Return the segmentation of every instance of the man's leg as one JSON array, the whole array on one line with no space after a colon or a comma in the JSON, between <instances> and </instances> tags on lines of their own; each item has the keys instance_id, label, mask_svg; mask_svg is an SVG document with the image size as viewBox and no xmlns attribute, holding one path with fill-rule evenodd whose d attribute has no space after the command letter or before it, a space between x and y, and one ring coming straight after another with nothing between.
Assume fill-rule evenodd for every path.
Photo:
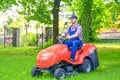
<instances>
[{"instance_id":1,"label":"man's leg","mask_svg":"<svg viewBox=\"0 0 120 80\"><path fill-rule=\"evenodd\" d=\"M78 47L80 46L80 48L83 44L81 40L74 40L72 43L72 49L71 58L74 59L75 57L76 52Z\"/></svg>"},{"instance_id":2,"label":"man's leg","mask_svg":"<svg viewBox=\"0 0 120 80\"><path fill-rule=\"evenodd\" d=\"M72 46L72 41L71 40L70 40L63 41L63 44L65 44L69 47Z\"/></svg>"}]
</instances>

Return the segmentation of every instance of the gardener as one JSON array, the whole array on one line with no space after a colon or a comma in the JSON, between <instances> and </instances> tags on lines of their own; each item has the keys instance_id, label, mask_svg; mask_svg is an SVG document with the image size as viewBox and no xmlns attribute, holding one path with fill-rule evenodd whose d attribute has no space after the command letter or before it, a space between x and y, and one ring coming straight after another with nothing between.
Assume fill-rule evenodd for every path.
<instances>
[{"instance_id":1,"label":"gardener","mask_svg":"<svg viewBox=\"0 0 120 80\"><path fill-rule=\"evenodd\" d=\"M67 29L62 35L62 36L66 36L66 39L68 40L64 41L63 40L63 44L65 44L69 47L72 47L71 60L73 63L74 61L74 60L76 53L78 47L82 47L83 43L82 42L82 28L77 22L77 16L73 14L70 18L71 22L71 26L67 28Z\"/></svg>"}]
</instances>

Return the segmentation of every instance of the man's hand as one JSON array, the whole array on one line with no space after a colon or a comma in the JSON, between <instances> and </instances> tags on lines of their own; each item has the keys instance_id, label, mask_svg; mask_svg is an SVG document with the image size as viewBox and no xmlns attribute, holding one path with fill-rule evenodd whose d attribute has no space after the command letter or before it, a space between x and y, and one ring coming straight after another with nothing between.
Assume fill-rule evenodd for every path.
<instances>
[{"instance_id":1,"label":"man's hand","mask_svg":"<svg viewBox=\"0 0 120 80\"><path fill-rule=\"evenodd\" d=\"M68 40L72 38L70 36L66 36L67 41Z\"/></svg>"},{"instance_id":2,"label":"man's hand","mask_svg":"<svg viewBox=\"0 0 120 80\"><path fill-rule=\"evenodd\" d=\"M63 37L65 37L65 34L60 35Z\"/></svg>"},{"instance_id":3,"label":"man's hand","mask_svg":"<svg viewBox=\"0 0 120 80\"><path fill-rule=\"evenodd\" d=\"M78 34L75 34L71 36L66 36L66 39L69 39L67 40L78 37Z\"/></svg>"},{"instance_id":4,"label":"man's hand","mask_svg":"<svg viewBox=\"0 0 120 80\"><path fill-rule=\"evenodd\" d=\"M60 40L64 37L60 36L57 36L56 39L58 40Z\"/></svg>"}]
</instances>

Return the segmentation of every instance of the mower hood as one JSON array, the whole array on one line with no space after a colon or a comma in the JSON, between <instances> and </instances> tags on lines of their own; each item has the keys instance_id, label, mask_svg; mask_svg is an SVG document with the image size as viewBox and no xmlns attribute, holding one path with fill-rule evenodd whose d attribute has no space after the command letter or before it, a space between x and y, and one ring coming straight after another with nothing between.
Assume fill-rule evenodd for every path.
<instances>
[{"instance_id":1,"label":"mower hood","mask_svg":"<svg viewBox=\"0 0 120 80\"><path fill-rule=\"evenodd\" d=\"M43 50L38 54L41 56L48 56L55 55L61 52L63 49L67 48L67 46L63 44L58 44L54 45Z\"/></svg>"},{"instance_id":2,"label":"mower hood","mask_svg":"<svg viewBox=\"0 0 120 80\"><path fill-rule=\"evenodd\" d=\"M60 62L58 61L63 60L63 57L65 59L67 55L63 53L67 53L68 49L66 45L62 44L56 44L43 50L38 54L37 59L37 66L42 68L42 67L46 68L49 67L57 62Z\"/></svg>"}]
</instances>

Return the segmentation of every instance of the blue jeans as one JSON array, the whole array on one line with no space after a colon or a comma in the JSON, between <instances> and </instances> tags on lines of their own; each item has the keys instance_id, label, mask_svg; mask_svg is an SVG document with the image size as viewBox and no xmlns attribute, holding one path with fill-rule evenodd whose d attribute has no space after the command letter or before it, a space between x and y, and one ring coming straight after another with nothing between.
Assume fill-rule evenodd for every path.
<instances>
[{"instance_id":1,"label":"blue jeans","mask_svg":"<svg viewBox=\"0 0 120 80\"><path fill-rule=\"evenodd\" d=\"M67 40L62 42L64 43L62 44L66 44L68 47L72 47L71 59L72 57L74 60L76 53L78 47L82 47L83 44L81 40Z\"/></svg>"}]
</instances>

